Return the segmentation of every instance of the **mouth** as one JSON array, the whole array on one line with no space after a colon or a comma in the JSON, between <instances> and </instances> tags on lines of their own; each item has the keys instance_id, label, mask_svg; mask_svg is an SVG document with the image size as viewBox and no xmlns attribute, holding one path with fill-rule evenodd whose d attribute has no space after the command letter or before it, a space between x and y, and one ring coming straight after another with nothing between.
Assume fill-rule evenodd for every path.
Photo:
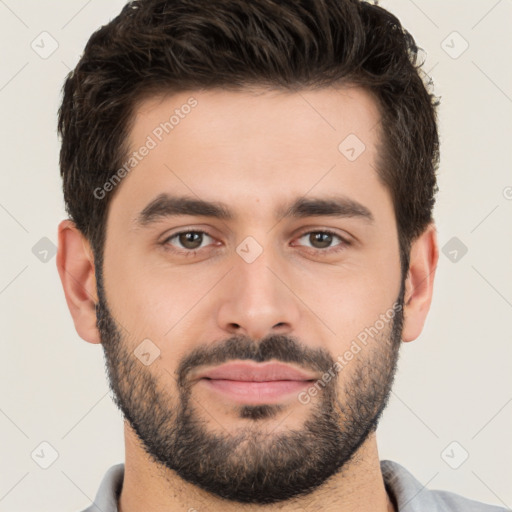
<instances>
[{"instance_id":1,"label":"mouth","mask_svg":"<svg viewBox=\"0 0 512 512\"><path fill-rule=\"evenodd\" d=\"M279 403L309 386L317 379L316 375L286 364L273 362L266 363L232 362L205 370L197 376L197 383L211 391L239 404L261 405L266 404Z\"/></svg>"}]
</instances>

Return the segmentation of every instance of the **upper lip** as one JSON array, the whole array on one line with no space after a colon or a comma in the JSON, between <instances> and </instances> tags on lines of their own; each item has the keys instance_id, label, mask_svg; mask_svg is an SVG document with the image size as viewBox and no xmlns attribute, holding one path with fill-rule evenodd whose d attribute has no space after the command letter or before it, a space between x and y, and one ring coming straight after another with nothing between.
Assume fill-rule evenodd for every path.
<instances>
[{"instance_id":1,"label":"upper lip","mask_svg":"<svg viewBox=\"0 0 512 512\"><path fill-rule=\"evenodd\" d=\"M205 370L197 375L198 380L202 378L221 380L229 380L253 382L262 382L286 380L303 381L313 380L317 377L309 372L304 371L283 363L274 362L262 363L240 362L230 362Z\"/></svg>"}]
</instances>

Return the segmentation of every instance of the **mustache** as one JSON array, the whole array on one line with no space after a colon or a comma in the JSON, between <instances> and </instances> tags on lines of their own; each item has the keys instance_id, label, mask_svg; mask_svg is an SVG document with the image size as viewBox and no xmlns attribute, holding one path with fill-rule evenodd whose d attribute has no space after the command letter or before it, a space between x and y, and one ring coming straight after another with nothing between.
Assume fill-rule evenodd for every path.
<instances>
[{"instance_id":1,"label":"mustache","mask_svg":"<svg viewBox=\"0 0 512 512\"><path fill-rule=\"evenodd\" d=\"M311 348L299 342L297 338L290 336L273 334L268 336L257 342L245 335L236 335L212 345L205 345L197 348L182 360L177 369L177 381L179 386L186 386L187 378L190 372L197 367L205 365L218 365L233 360L251 360L255 362L264 362L275 360L285 363L295 363L305 369L322 372L326 372L335 365L335 360L327 350L320 348Z\"/></svg>"}]
</instances>

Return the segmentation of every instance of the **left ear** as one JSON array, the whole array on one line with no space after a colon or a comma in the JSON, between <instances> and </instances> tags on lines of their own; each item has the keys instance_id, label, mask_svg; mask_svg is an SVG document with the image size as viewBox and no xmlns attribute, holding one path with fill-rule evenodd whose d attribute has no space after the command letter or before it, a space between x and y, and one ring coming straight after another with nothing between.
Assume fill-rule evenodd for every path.
<instances>
[{"instance_id":1,"label":"left ear","mask_svg":"<svg viewBox=\"0 0 512 512\"><path fill-rule=\"evenodd\" d=\"M424 231L411 245L409 269L405 284L404 307L404 321L402 333L402 340L406 342L415 340L421 333L430 307L433 291L433 285L439 254L436 226L431 222Z\"/></svg>"}]
</instances>

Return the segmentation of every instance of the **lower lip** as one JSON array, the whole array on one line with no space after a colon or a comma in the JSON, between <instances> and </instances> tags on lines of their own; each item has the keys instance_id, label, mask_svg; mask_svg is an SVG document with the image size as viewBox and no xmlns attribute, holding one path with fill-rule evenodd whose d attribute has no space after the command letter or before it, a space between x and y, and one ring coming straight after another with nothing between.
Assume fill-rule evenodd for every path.
<instances>
[{"instance_id":1,"label":"lower lip","mask_svg":"<svg viewBox=\"0 0 512 512\"><path fill-rule=\"evenodd\" d=\"M258 382L248 381L240 381L217 379L200 379L210 389L211 389L240 403L260 405L278 402L292 394L296 394L311 384L311 381L297 381L293 380L271 381Z\"/></svg>"}]
</instances>

